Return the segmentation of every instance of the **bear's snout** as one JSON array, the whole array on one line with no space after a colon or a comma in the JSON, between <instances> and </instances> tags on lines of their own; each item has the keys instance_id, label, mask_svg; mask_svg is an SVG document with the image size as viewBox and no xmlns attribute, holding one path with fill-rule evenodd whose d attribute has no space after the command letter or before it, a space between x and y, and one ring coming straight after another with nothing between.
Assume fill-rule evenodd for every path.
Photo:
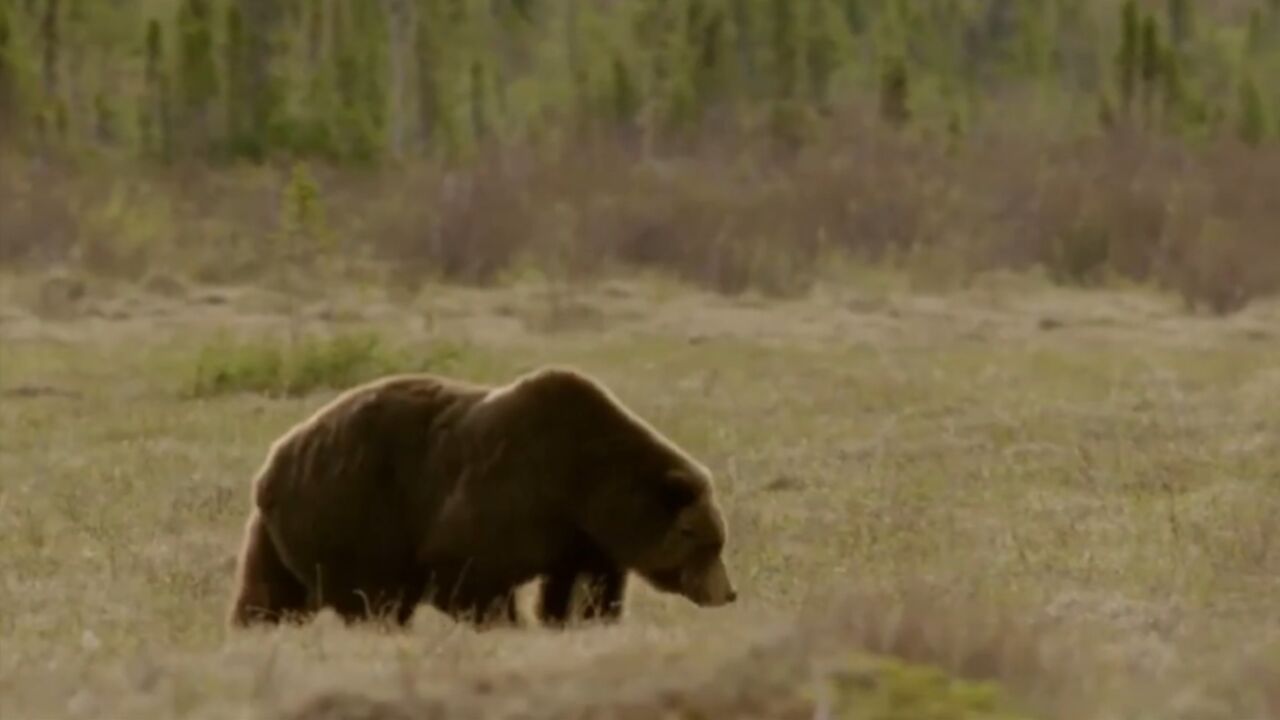
<instances>
[{"instance_id":1,"label":"bear's snout","mask_svg":"<svg viewBox=\"0 0 1280 720\"><path fill-rule=\"evenodd\" d=\"M735 602L737 597L737 592L731 589L717 601L708 601L701 604L706 607L718 607L731 604Z\"/></svg>"},{"instance_id":2,"label":"bear's snout","mask_svg":"<svg viewBox=\"0 0 1280 720\"><path fill-rule=\"evenodd\" d=\"M733 603L738 596L722 559L717 558L687 579L686 586L686 594L697 605L705 607L716 607Z\"/></svg>"},{"instance_id":3,"label":"bear's snout","mask_svg":"<svg viewBox=\"0 0 1280 720\"><path fill-rule=\"evenodd\" d=\"M720 593L713 593L706 597L701 604L707 607L717 607L730 604L735 602L737 597L736 590L731 587Z\"/></svg>"}]
</instances>

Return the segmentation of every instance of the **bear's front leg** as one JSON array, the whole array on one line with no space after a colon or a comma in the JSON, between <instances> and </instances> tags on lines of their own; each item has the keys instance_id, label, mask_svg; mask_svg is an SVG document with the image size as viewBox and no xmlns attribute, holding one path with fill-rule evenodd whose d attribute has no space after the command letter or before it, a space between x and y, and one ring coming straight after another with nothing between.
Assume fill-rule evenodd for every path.
<instances>
[{"instance_id":1,"label":"bear's front leg","mask_svg":"<svg viewBox=\"0 0 1280 720\"><path fill-rule=\"evenodd\" d=\"M513 589L480 595L466 602L461 609L455 609L455 616L468 619L480 630L501 627L519 627L521 623L515 591Z\"/></svg>"},{"instance_id":2,"label":"bear's front leg","mask_svg":"<svg viewBox=\"0 0 1280 720\"><path fill-rule=\"evenodd\" d=\"M625 570L615 568L586 574L584 578L587 594L582 613L585 620L600 619L607 621L619 620L623 612L627 575Z\"/></svg>"},{"instance_id":3,"label":"bear's front leg","mask_svg":"<svg viewBox=\"0 0 1280 720\"><path fill-rule=\"evenodd\" d=\"M457 573L436 572L429 582L425 597L428 603L455 620L472 623L478 628L505 626L519 626L521 622L516 595L516 587L505 585L479 585L458 580L448 580L459 577Z\"/></svg>"},{"instance_id":4,"label":"bear's front leg","mask_svg":"<svg viewBox=\"0 0 1280 720\"><path fill-rule=\"evenodd\" d=\"M561 626L568 623L572 618L573 593L579 582L585 586L587 594L581 614L583 620L599 619L614 621L622 616L626 586L626 571L618 568L574 568L555 571L544 577L540 586L539 619L548 625Z\"/></svg>"},{"instance_id":5,"label":"bear's front leg","mask_svg":"<svg viewBox=\"0 0 1280 720\"><path fill-rule=\"evenodd\" d=\"M554 572L545 576L540 582L537 612L539 620L545 624L552 625L563 625L568 621L571 609L572 598L578 575L576 570Z\"/></svg>"}]
</instances>

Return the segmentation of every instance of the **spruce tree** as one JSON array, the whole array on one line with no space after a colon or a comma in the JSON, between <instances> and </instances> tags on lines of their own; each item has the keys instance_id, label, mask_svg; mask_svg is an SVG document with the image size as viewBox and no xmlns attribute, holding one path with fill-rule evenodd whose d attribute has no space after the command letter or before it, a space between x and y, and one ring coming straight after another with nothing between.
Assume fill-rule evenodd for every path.
<instances>
[{"instance_id":1,"label":"spruce tree","mask_svg":"<svg viewBox=\"0 0 1280 720\"><path fill-rule=\"evenodd\" d=\"M51 100L60 94L61 23L60 0L45 0L40 21L40 38L42 50L42 72L45 96Z\"/></svg>"},{"instance_id":2,"label":"spruce tree","mask_svg":"<svg viewBox=\"0 0 1280 720\"><path fill-rule=\"evenodd\" d=\"M477 142L484 142L489 136L492 130L487 94L487 75L485 66L481 60L475 58L470 65L469 84L470 110L473 135Z\"/></svg>"},{"instance_id":3,"label":"spruce tree","mask_svg":"<svg viewBox=\"0 0 1280 720\"><path fill-rule=\"evenodd\" d=\"M284 95L282 79L277 75L275 63L280 53L280 47L285 31L285 0L230 0L236 3L244 31L244 62L243 91L239 95L244 112L247 145L257 154L264 154L281 118Z\"/></svg>"},{"instance_id":4,"label":"spruce tree","mask_svg":"<svg viewBox=\"0 0 1280 720\"><path fill-rule=\"evenodd\" d=\"M821 108L825 108L830 100L831 83L840 63L838 43L836 34L838 21L831 6L830 0L809 0L808 33L805 62L811 100Z\"/></svg>"},{"instance_id":5,"label":"spruce tree","mask_svg":"<svg viewBox=\"0 0 1280 720\"><path fill-rule=\"evenodd\" d=\"M456 37L454 33L462 11L450 6L450 0L419 0L414 42L417 84L417 111L419 131L422 143L427 147L447 157L453 157L461 149L450 101L452 69L450 53L450 41Z\"/></svg>"},{"instance_id":6,"label":"spruce tree","mask_svg":"<svg viewBox=\"0 0 1280 720\"><path fill-rule=\"evenodd\" d=\"M114 104L105 92L99 91L94 95L93 104L94 134L97 141L102 144L109 145L116 143L119 138L118 118Z\"/></svg>"},{"instance_id":7,"label":"spruce tree","mask_svg":"<svg viewBox=\"0 0 1280 720\"><path fill-rule=\"evenodd\" d=\"M1153 110L1155 97L1158 90L1164 56L1158 24L1154 16L1146 16L1142 22L1140 40L1139 67L1138 69L1141 86L1142 107L1150 123L1150 116Z\"/></svg>"},{"instance_id":8,"label":"spruce tree","mask_svg":"<svg viewBox=\"0 0 1280 720\"><path fill-rule=\"evenodd\" d=\"M45 0L40 19L39 33L42 52L41 57L41 66L43 85L43 102L39 113L41 133L45 141L61 140L65 137L66 121L66 109L61 96L61 46L62 42L60 0Z\"/></svg>"},{"instance_id":9,"label":"spruce tree","mask_svg":"<svg viewBox=\"0 0 1280 720\"><path fill-rule=\"evenodd\" d=\"M1263 52L1267 44L1269 29L1263 15L1261 7L1255 7L1250 10L1247 23L1246 44L1246 51L1249 56L1257 56Z\"/></svg>"},{"instance_id":10,"label":"spruce tree","mask_svg":"<svg viewBox=\"0 0 1280 720\"><path fill-rule=\"evenodd\" d=\"M384 74L379 61L386 47L382 34L384 27L379 4L370 2L339 6L345 11L333 17L335 74L338 123L333 123L335 146L326 150L363 162L373 161L384 149L386 109Z\"/></svg>"},{"instance_id":11,"label":"spruce tree","mask_svg":"<svg viewBox=\"0 0 1280 720\"><path fill-rule=\"evenodd\" d=\"M178 89L182 127L183 151L190 154L208 152L212 139L212 113L217 94L217 74L214 57L212 15L209 0L184 0L178 19Z\"/></svg>"},{"instance_id":12,"label":"spruce tree","mask_svg":"<svg viewBox=\"0 0 1280 720\"><path fill-rule=\"evenodd\" d=\"M1165 48L1161 64L1162 70L1161 76L1162 84L1163 107L1166 126L1180 125L1183 121L1186 110L1186 90L1182 67L1182 59L1174 47L1170 46Z\"/></svg>"},{"instance_id":13,"label":"spruce tree","mask_svg":"<svg viewBox=\"0 0 1280 720\"><path fill-rule=\"evenodd\" d=\"M225 21L224 58L223 62L226 81L226 90L224 96L225 122L225 132L229 153L234 156L254 157L258 154L250 139L246 97L248 72L246 66L247 61L243 17L238 6L233 4L226 8Z\"/></svg>"},{"instance_id":14,"label":"spruce tree","mask_svg":"<svg viewBox=\"0 0 1280 720\"><path fill-rule=\"evenodd\" d=\"M909 97L910 93L910 79L907 64L901 55L892 55L884 62L880 78L880 112L883 120L896 127L904 126L910 119Z\"/></svg>"},{"instance_id":15,"label":"spruce tree","mask_svg":"<svg viewBox=\"0 0 1280 720\"><path fill-rule=\"evenodd\" d=\"M1167 0L1167 11L1169 22L1171 40L1176 47L1182 48L1193 39L1195 31L1194 0Z\"/></svg>"},{"instance_id":16,"label":"spruce tree","mask_svg":"<svg viewBox=\"0 0 1280 720\"><path fill-rule=\"evenodd\" d=\"M1239 101L1240 105L1237 132L1240 139L1250 145L1257 146L1267 139L1269 128L1269 122L1266 101L1259 89L1256 82L1251 74L1246 74L1241 81L1239 91Z\"/></svg>"},{"instance_id":17,"label":"spruce tree","mask_svg":"<svg viewBox=\"0 0 1280 720\"><path fill-rule=\"evenodd\" d=\"M634 72L623 57L616 53L612 59L611 68L610 106L612 111L612 118L615 123L623 127L629 127L635 120L639 112L642 100L634 76Z\"/></svg>"},{"instance_id":18,"label":"spruce tree","mask_svg":"<svg viewBox=\"0 0 1280 720\"><path fill-rule=\"evenodd\" d=\"M0 2L0 144L16 133L18 122L19 103L18 90L18 74L14 33L9 5Z\"/></svg>"},{"instance_id":19,"label":"spruce tree","mask_svg":"<svg viewBox=\"0 0 1280 720\"><path fill-rule=\"evenodd\" d=\"M868 27L868 10L867 8L868 0L842 0L840 4L845 22L850 31L856 34L860 34Z\"/></svg>"},{"instance_id":20,"label":"spruce tree","mask_svg":"<svg viewBox=\"0 0 1280 720\"><path fill-rule=\"evenodd\" d=\"M796 99L800 93L802 82L802 44L799 22L798 2L794 0L771 0L772 62L775 97L785 99Z\"/></svg>"},{"instance_id":21,"label":"spruce tree","mask_svg":"<svg viewBox=\"0 0 1280 720\"><path fill-rule=\"evenodd\" d=\"M1141 46L1141 33L1139 9L1136 0L1125 0L1121 10L1121 43L1117 58L1117 72L1121 106L1125 113L1130 112L1138 83Z\"/></svg>"},{"instance_id":22,"label":"spruce tree","mask_svg":"<svg viewBox=\"0 0 1280 720\"><path fill-rule=\"evenodd\" d=\"M689 70L693 77L695 113L699 113L719 97L730 92L728 87L729 31L727 10L719 0L690 0L687 12L686 33L690 57Z\"/></svg>"},{"instance_id":23,"label":"spruce tree","mask_svg":"<svg viewBox=\"0 0 1280 720\"><path fill-rule=\"evenodd\" d=\"M171 156L172 144L172 117L169 80L164 65L164 46L162 25L154 17L147 22L144 49L144 89L139 119L144 154L166 159Z\"/></svg>"}]
</instances>

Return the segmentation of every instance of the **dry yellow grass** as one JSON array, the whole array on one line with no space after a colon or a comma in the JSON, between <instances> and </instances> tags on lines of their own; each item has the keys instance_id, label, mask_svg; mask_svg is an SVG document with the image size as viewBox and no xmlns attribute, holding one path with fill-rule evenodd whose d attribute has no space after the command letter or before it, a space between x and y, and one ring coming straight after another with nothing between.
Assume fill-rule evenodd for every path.
<instances>
[{"instance_id":1,"label":"dry yellow grass","mask_svg":"<svg viewBox=\"0 0 1280 720\"><path fill-rule=\"evenodd\" d=\"M394 300L354 289L304 303L263 291L172 287L160 294L90 284L71 294L26 277L5 277L0 289L0 719L151 718L650 717L810 717L840 697L834 680L871 651L938 665L957 676L995 680L1028 712L1059 718L1280 718L1280 307L1262 302L1227 320L1185 317L1175 301L1132 292L1065 293L1015 279L993 279L946 298L824 288L810 299L783 303L706 296L649 282L561 290L519 286L484 291L437 288ZM408 633L344 628L329 616L307 628L229 635L222 624L250 476L273 437L328 398L330 390L275 400L247 392L193 398L189 392L200 348L221 331L275 338L340 329L372 329L424 356L441 339L465 347L450 371L490 381L547 361L574 364L603 378L627 402L714 468L732 529L728 553L743 599L731 608L708 612L637 586L628 618L618 627L476 633L423 610ZM868 702L836 710L830 717L885 718Z\"/></svg>"}]
</instances>

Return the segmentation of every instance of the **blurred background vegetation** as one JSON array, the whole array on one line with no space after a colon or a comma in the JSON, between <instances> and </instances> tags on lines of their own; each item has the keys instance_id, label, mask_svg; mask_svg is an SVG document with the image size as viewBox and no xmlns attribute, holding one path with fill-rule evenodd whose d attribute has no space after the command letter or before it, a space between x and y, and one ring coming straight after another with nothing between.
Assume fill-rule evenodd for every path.
<instances>
[{"instance_id":1,"label":"blurred background vegetation","mask_svg":"<svg viewBox=\"0 0 1280 720\"><path fill-rule=\"evenodd\" d=\"M1060 284L1145 283L1178 292L1189 306L1227 314L1280 287L1280 0L0 0L0 268L60 267L127 279L168 274L205 282L315 283L346 276L412 288L430 279L484 284L526 271L578 282L616 270L653 269L723 293L799 294L852 262L903 269L921 288L952 288L985 270L1038 268Z\"/></svg>"}]
</instances>

